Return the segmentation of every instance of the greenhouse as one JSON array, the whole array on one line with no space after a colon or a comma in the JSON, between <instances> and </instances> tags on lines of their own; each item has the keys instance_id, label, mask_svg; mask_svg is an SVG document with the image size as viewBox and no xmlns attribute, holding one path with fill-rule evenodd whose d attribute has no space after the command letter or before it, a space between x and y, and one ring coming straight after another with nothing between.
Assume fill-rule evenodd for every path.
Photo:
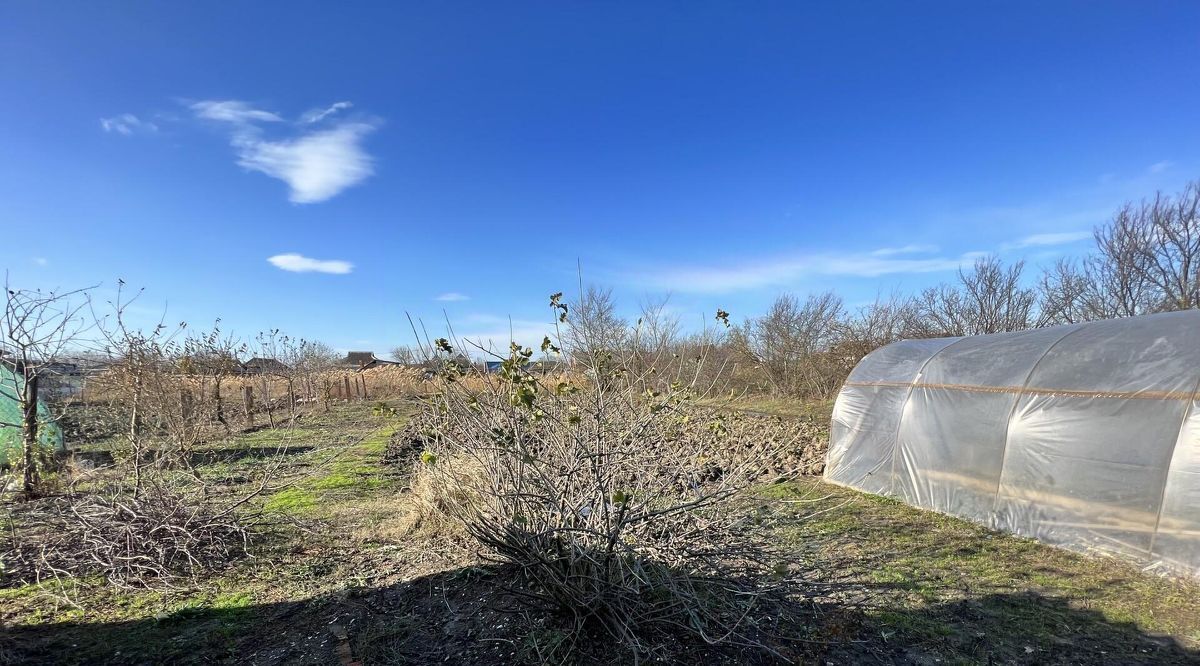
<instances>
[{"instance_id":1,"label":"greenhouse","mask_svg":"<svg viewBox=\"0 0 1200 666\"><path fill-rule=\"evenodd\" d=\"M1194 310L991 335L901 341L876 350L856 365L836 401L826 475L829 481L1071 549L1123 556L1151 568L1200 575L1200 313Z\"/></svg>"}]
</instances>

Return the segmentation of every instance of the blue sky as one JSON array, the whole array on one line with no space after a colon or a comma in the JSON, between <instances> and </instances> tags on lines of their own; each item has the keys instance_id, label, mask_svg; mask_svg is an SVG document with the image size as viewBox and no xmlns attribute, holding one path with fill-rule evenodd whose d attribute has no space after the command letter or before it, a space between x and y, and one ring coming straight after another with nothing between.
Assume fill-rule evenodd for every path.
<instances>
[{"instance_id":1,"label":"blue sky","mask_svg":"<svg viewBox=\"0 0 1200 666\"><path fill-rule=\"evenodd\" d=\"M406 312L440 330L444 312L459 334L499 338L511 327L527 342L548 325L547 293L575 289L579 264L587 281L610 285L631 311L640 298L670 292L672 305L691 326L721 306L739 318L761 312L777 293L837 288L851 305L895 289L912 290L949 278L960 263L983 251L1040 263L1088 249L1088 231L1126 200L1177 189L1200 174L1200 4L1191 2L931 3L550 3L57 3L13 1L0 8L0 221L10 282L23 287L72 287L99 282L105 298L119 279L146 289L140 313L204 323L217 317L247 336L271 326L346 348L384 350L409 338Z\"/></svg>"}]
</instances>

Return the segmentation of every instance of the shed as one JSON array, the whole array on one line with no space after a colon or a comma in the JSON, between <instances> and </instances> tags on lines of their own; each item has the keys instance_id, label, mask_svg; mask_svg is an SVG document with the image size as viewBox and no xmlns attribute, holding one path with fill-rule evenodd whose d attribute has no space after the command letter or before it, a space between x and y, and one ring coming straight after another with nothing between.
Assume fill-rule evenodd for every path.
<instances>
[{"instance_id":1,"label":"shed","mask_svg":"<svg viewBox=\"0 0 1200 666\"><path fill-rule=\"evenodd\" d=\"M6 467L20 458L22 448L21 443L21 426L23 416L18 396L24 385L24 379L16 375L7 367L0 366L0 467ZM45 403L40 400L38 405L39 423L39 440L42 445L52 450L62 450L65 446L63 435L60 427L53 419Z\"/></svg>"},{"instance_id":2,"label":"shed","mask_svg":"<svg viewBox=\"0 0 1200 666\"><path fill-rule=\"evenodd\" d=\"M1200 575L1200 313L1194 310L982 336L901 341L874 351L854 368L836 400L825 478L830 482L900 499L914 506L958 516L992 527L1076 550L1118 555L1146 566Z\"/></svg>"},{"instance_id":3,"label":"shed","mask_svg":"<svg viewBox=\"0 0 1200 666\"><path fill-rule=\"evenodd\" d=\"M340 362L340 365L361 370L377 367L392 365L399 366L404 364L397 361L393 361L377 358L373 352L367 351L363 352L359 351L352 351L347 353L346 357Z\"/></svg>"},{"instance_id":4,"label":"shed","mask_svg":"<svg viewBox=\"0 0 1200 666\"><path fill-rule=\"evenodd\" d=\"M286 374L290 369L285 363L273 358L267 358L255 357L241 364L243 374L252 374L256 375L267 374L279 375Z\"/></svg>"}]
</instances>

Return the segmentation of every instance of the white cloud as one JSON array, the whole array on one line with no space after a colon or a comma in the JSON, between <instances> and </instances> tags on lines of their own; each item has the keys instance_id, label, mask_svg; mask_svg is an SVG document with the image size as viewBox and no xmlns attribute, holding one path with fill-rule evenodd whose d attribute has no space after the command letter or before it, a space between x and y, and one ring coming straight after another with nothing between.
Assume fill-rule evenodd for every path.
<instances>
[{"instance_id":1,"label":"white cloud","mask_svg":"<svg viewBox=\"0 0 1200 666\"><path fill-rule=\"evenodd\" d=\"M917 244L911 244L893 248L882 248L871 252L872 256L890 256L910 254L928 254L937 252L939 249L937 245Z\"/></svg>"},{"instance_id":2,"label":"white cloud","mask_svg":"<svg viewBox=\"0 0 1200 666\"><path fill-rule=\"evenodd\" d=\"M113 117L100 119L101 126L106 132L119 134L128 136L138 132L156 132L158 129L157 125L151 122L142 120L133 114L126 113Z\"/></svg>"},{"instance_id":3,"label":"white cloud","mask_svg":"<svg viewBox=\"0 0 1200 666\"><path fill-rule=\"evenodd\" d=\"M254 108L245 102L236 100L207 100L193 103L189 106L197 116L204 119L239 124L247 124L255 122L278 122L283 120L278 114Z\"/></svg>"},{"instance_id":4,"label":"white cloud","mask_svg":"<svg viewBox=\"0 0 1200 666\"><path fill-rule=\"evenodd\" d=\"M1153 164L1148 167L1149 173L1154 174L1163 173L1175 164L1170 161L1165 160Z\"/></svg>"},{"instance_id":5,"label":"white cloud","mask_svg":"<svg viewBox=\"0 0 1200 666\"><path fill-rule=\"evenodd\" d=\"M353 106L351 102L347 101L343 101L332 104L329 108L323 109L314 109L307 112L301 116L300 122L306 124L310 124L318 122L342 110L348 109Z\"/></svg>"},{"instance_id":6,"label":"white cloud","mask_svg":"<svg viewBox=\"0 0 1200 666\"><path fill-rule=\"evenodd\" d=\"M360 182L373 174L372 158L361 148L360 141L375 127L365 123L348 123L290 140L272 141L255 139L235 142L239 152L238 164L249 170L257 171L286 182L291 189L289 199L296 203L311 203L323 201Z\"/></svg>"},{"instance_id":7,"label":"white cloud","mask_svg":"<svg viewBox=\"0 0 1200 666\"><path fill-rule=\"evenodd\" d=\"M746 263L733 268L716 266L688 267L653 273L638 278L639 282L647 282L659 288L692 293L724 293L755 288L788 284L807 276L877 277L883 275L925 273L955 270L986 254L982 252L968 252L958 256L937 256L917 258L892 256L886 253L880 255L873 251L844 253L833 252L804 254Z\"/></svg>"},{"instance_id":8,"label":"white cloud","mask_svg":"<svg viewBox=\"0 0 1200 666\"><path fill-rule=\"evenodd\" d=\"M456 302L469 300L469 296L456 292L449 292L438 295L434 300L446 302Z\"/></svg>"},{"instance_id":9,"label":"white cloud","mask_svg":"<svg viewBox=\"0 0 1200 666\"><path fill-rule=\"evenodd\" d=\"M282 121L279 115L254 108L243 101L198 101L189 106L200 118L228 123L232 128L231 144L237 153L237 163L245 169L262 173L287 183L290 189L289 199L295 203L314 203L329 199L345 189L361 182L373 174L373 160L362 147L362 139L376 128L373 123L360 121L342 122L317 130L305 130L297 137L268 140L257 123ZM317 114L316 120L350 106L350 102L340 102Z\"/></svg>"},{"instance_id":10,"label":"white cloud","mask_svg":"<svg viewBox=\"0 0 1200 666\"><path fill-rule=\"evenodd\" d=\"M32 260L33 263L40 267L44 267L48 265L48 260L43 257L33 257Z\"/></svg>"},{"instance_id":11,"label":"white cloud","mask_svg":"<svg viewBox=\"0 0 1200 666\"><path fill-rule=\"evenodd\" d=\"M322 260L310 258L296 253L288 253L269 257L267 261L278 268L292 272L317 272L335 274L349 274L353 269L353 264L343 260Z\"/></svg>"},{"instance_id":12,"label":"white cloud","mask_svg":"<svg viewBox=\"0 0 1200 666\"><path fill-rule=\"evenodd\" d=\"M956 270L989 253L980 251L965 252L953 257L938 253L937 245L906 245L901 247L885 247L863 252L809 252L746 262L740 265L680 266L672 269L647 271L633 276L637 283L652 284L655 288L676 290L680 292L719 294L766 287L781 287L812 276L875 277L886 275L907 275ZM1092 232L1056 232L1029 235L1021 239L999 245L1002 251L1052 247L1092 238Z\"/></svg>"},{"instance_id":13,"label":"white cloud","mask_svg":"<svg viewBox=\"0 0 1200 666\"><path fill-rule=\"evenodd\" d=\"M970 251L954 256L939 254L937 245L911 244L899 247L886 247L868 251L803 253L745 262L741 265L684 266L663 270L654 270L631 276L637 284L650 284L656 288L688 293L724 293L765 287L790 285L806 277L823 276L869 278L897 274L919 274L952 271L968 265L989 253L985 251ZM1077 242L1092 237L1090 230L1033 234L1012 242L1001 243L999 249L1004 251L1031 248L1048 248Z\"/></svg>"},{"instance_id":14,"label":"white cloud","mask_svg":"<svg viewBox=\"0 0 1200 666\"><path fill-rule=\"evenodd\" d=\"M1033 234L1016 241L1002 244L1001 249L1008 250L1036 247L1063 245L1076 242L1094 237L1091 231L1074 231L1072 232L1064 232Z\"/></svg>"}]
</instances>

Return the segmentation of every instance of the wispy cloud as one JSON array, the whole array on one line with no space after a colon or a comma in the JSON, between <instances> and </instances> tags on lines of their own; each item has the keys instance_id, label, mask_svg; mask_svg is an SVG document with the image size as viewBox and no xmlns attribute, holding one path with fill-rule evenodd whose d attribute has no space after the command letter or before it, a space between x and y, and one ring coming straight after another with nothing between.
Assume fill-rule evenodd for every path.
<instances>
[{"instance_id":1,"label":"wispy cloud","mask_svg":"<svg viewBox=\"0 0 1200 666\"><path fill-rule=\"evenodd\" d=\"M121 134L127 136L137 133L150 133L158 131L158 126L154 123L140 119L134 114L126 113L112 117L99 119L101 126L105 132Z\"/></svg>"},{"instance_id":2,"label":"wispy cloud","mask_svg":"<svg viewBox=\"0 0 1200 666\"><path fill-rule=\"evenodd\" d=\"M890 248L881 248L871 252L872 256L882 257L891 256L913 254L927 254L936 253L939 249L937 245L919 244L910 244L905 246Z\"/></svg>"},{"instance_id":3,"label":"wispy cloud","mask_svg":"<svg viewBox=\"0 0 1200 666\"><path fill-rule=\"evenodd\" d=\"M909 257L904 253L878 254L874 251L844 253L832 252L808 253L744 263L736 267L714 266L684 267L654 272L637 277L640 282L651 284L658 288L690 293L722 293L789 284L806 277L821 276L876 277L891 274L928 273L955 270L986 254L982 252L969 252L956 256Z\"/></svg>"},{"instance_id":4,"label":"wispy cloud","mask_svg":"<svg viewBox=\"0 0 1200 666\"><path fill-rule=\"evenodd\" d=\"M249 124L257 122L280 122L284 119L276 113L254 108L245 102L236 100L207 100L193 103L189 106L198 117L209 120L239 124Z\"/></svg>"},{"instance_id":5,"label":"wispy cloud","mask_svg":"<svg viewBox=\"0 0 1200 666\"><path fill-rule=\"evenodd\" d=\"M47 266L49 262L46 258L42 257L33 257L32 262L39 267L43 267Z\"/></svg>"},{"instance_id":6,"label":"wispy cloud","mask_svg":"<svg viewBox=\"0 0 1200 666\"><path fill-rule=\"evenodd\" d=\"M1010 250L1037 247L1064 245L1092 238L1094 234L1090 231L1073 231L1069 232L1043 233L1030 235L1016 241L1005 243L1000 247L1004 250Z\"/></svg>"},{"instance_id":7,"label":"wispy cloud","mask_svg":"<svg viewBox=\"0 0 1200 666\"><path fill-rule=\"evenodd\" d=\"M456 302L469 300L469 296L456 292L449 292L438 295L434 300L445 302Z\"/></svg>"},{"instance_id":8,"label":"wispy cloud","mask_svg":"<svg viewBox=\"0 0 1200 666\"><path fill-rule=\"evenodd\" d=\"M290 189L289 199L295 203L312 203L324 201L365 180L373 174L373 160L362 146L363 139L376 128L375 123L366 121L342 121L317 128L310 127L335 112L350 107L350 102L340 102L314 115L310 112L301 119L301 130L297 136L275 139L267 139L261 124L282 122L283 118L278 114L256 108L241 100L195 102L189 106L198 118L229 124L231 131L231 144L237 153L237 164L248 170L259 172L287 183Z\"/></svg>"},{"instance_id":9,"label":"wispy cloud","mask_svg":"<svg viewBox=\"0 0 1200 666\"><path fill-rule=\"evenodd\" d=\"M354 105L348 101L343 101L332 104L329 108L323 109L314 109L307 112L301 116L300 122L306 124L310 124L318 122L340 111L351 108Z\"/></svg>"},{"instance_id":10,"label":"wispy cloud","mask_svg":"<svg viewBox=\"0 0 1200 666\"><path fill-rule=\"evenodd\" d=\"M353 264L343 260L320 260L293 253L270 256L267 261L278 268L292 272L315 272L335 274L349 274L353 269Z\"/></svg>"},{"instance_id":11,"label":"wispy cloud","mask_svg":"<svg viewBox=\"0 0 1200 666\"><path fill-rule=\"evenodd\" d=\"M1175 164L1171 161L1165 160L1153 164L1148 167L1148 172L1152 174L1159 174L1164 172Z\"/></svg>"},{"instance_id":12,"label":"wispy cloud","mask_svg":"<svg viewBox=\"0 0 1200 666\"><path fill-rule=\"evenodd\" d=\"M799 253L744 262L740 265L683 266L664 270L654 270L632 276L640 284L650 284L657 288L687 293L726 293L766 287L792 285L805 278L831 277L873 278L887 275L922 274L957 270L988 254L988 251L970 251L955 255L940 253L937 245L911 244L899 247L888 247L865 251L839 252L835 251ZM1033 234L998 246L1003 251L1061 246L1093 237L1091 231L1072 231Z\"/></svg>"}]
</instances>

